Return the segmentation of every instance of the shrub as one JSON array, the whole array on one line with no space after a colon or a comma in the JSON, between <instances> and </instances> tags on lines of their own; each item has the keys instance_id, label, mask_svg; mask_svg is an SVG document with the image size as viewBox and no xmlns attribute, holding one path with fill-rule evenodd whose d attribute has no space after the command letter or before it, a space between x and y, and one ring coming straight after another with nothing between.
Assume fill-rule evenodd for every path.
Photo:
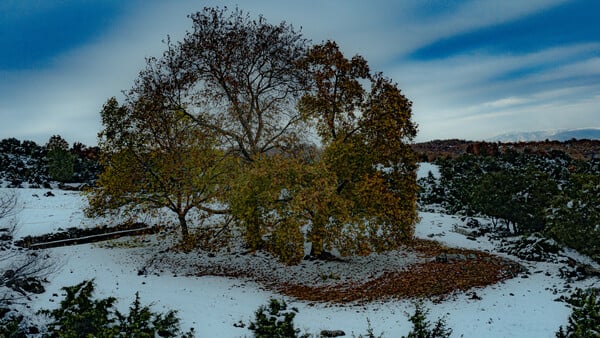
<instances>
[{"instance_id":1,"label":"shrub","mask_svg":"<svg viewBox=\"0 0 600 338\"><path fill-rule=\"evenodd\" d=\"M91 299L94 288L94 281L85 281L77 285L63 288L66 293L65 299L61 301L60 308L53 310L40 310L41 314L48 316L53 320L48 326L49 337L60 337L65 338L76 337L175 337L180 334L179 319L175 315L176 311L170 311L165 314L157 314L151 311L148 306L141 306L138 292L130 310L129 314L125 315L114 309L115 297L110 297L99 300ZM193 337L193 330L181 335L184 337Z\"/></svg>"},{"instance_id":2,"label":"shrub","mask_svg":"<svg viewBox=\"0 0 600 338\"><path fill-rule=\"evenodd\" d=\"M446 327L446 321L442 318L439 319L432 325L427 318L429 310L424 307L422 303L415 303L415 312L408 320L414 325L412 330L405 338L446 338L450 336L452 332L452 329Z\"/></svg>"},{"instance_id":3,"label":"shrub","mask_svg":"<svg viewBox=\"0 0 600 338\"><path fill-rule=\"evenodd\" d=\"M295 328L293 321L298 310L295 307L288 310L287 305L283 299L281 302L275 299L270 299L268 307L262 305L255 313L255 321L250 323L249 329L254 332L254 337L259 338L282 338L307 337L310 335L299 335L300 330Z\"/></svg>"},{"instance_id":4,"label":"shrub","mask_svg":"<svg viewBox=\"0 0 600 338\"><path fill-rule=\"evenodd\" d=\"M568 321L568 324L565 331L562 326L561 326L555 337L564 338L596 337L600 336L600 301L599 297L600 293L600 289L587 289L589 290L576 289L575 293L565 301L573 306L573 311Z\"/></svg>"},{"instance_id":5,"label":"shrub","mask_svg":"<svg viewBox=\"0 0 600 338\"><path fill-rule=\"evenodd\" d=\"M0 337L7 337L11 338L22 337L26 337L24 330L22 326L23 318L22 316L6 316L0 319Z\"/></svg>"},{"instance_id":6,"label":"shrub","mask_svg":"<svg viewBox=\"0 0 600 338\"><path fill-rule=\"evenodd\" d=\"M357 336L356 337L353 333L353 338L383 338L384 336L382 332L379 336L377 336L375 335L374 330L371 325L370 321L367 317L367 321L368 327L367 325L367 330L366 334Z\"/></svg>"},{"instance_id":7,"label":"shrub","mask_svg":"<svg viewBox=\"0 0 600 338\"><path fill-rule=\"evenodd\" d=\"M600 261L600 245L596 244L600 242L600 229L597 224L600 224L600 175L596 174L576 174L571 176L570 180L566 183L561 194L554 199L552 206L547 212L547 220L549 227L547 234L555 239L561 244L566 245L580 252L589 256L598 262Z\"/></svg>"}]
</instances>

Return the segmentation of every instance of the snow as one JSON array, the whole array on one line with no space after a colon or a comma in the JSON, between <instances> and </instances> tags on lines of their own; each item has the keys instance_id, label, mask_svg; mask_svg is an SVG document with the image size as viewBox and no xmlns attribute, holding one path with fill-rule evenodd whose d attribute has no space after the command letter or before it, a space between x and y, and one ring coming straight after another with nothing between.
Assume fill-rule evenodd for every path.
<instances>
[{"instance_id":1,"label":"snow","mask_svg":"<svg viewBox=\"0 0 600 338\"><path fill-rule=\"evenodd\" d=\"M153 246L125 239L115 241L129 245L112 245L108 242L47 249L59 269L47 278L46 293L32 297L31 312L44 308L55 308L62 298L61 287L77 284L84 280L95 279L97 297L116 296L119 309L125 310L133 300L135 292L139 291L143 304L151 304L157 311L177 310L184 330L193 327L198 337L238 337L253 336L247 327L258 307L267 304L269 298L285 299L288 304L299 309L294 323L302 330L316 335L323 329L344 330L347 336L366 334L367 318L377 335L383 332L385 337L396 337L407 334L411 328L408 318L413 311L412 300L391 300L360 304L337 305L299 301L268 291L256 283L242 279L208 276L199 277L166 272L158 274L137 275ZM453 331L452 337L553 337L559 326L566 325L571 310L564 303L555 301L565 291L565 280L557 276L560 264L524 262L515 257L506 256L525 265L531 273L526 278L517 277L498 284L454 295L438 303L425 300L431 321L443 316ZM17 237L36 235L70 227L92 227L98 222L84 217L82 210L86 200L79 193L53 190L55 197L43 197L47 190L17 189L21 206L17 217L19 225ZM448 245L494 252L494 243L485 236L473 241L454 230L465 225L459 217L423 212L416 228L416 236L438 240ZM590 286L597 279L571 283L572 287ZM421 165L420 170L433 171L435 166ZM246 325L242 328L233 325L240 321ZM471 299L474 291L481 300Z\"/></svg>"},{"instance_id":2,"label":"snow","mask_svg":"<svg viewBox=\"0 0 600 338\"><path fill-rule=\"evenodd\" d=\"M417 176L418 179L422 178L426 178L428 176L429 172L431 172L435 178L439 179L440 177L439 167L437 165L430 163L426 162L418 163Z\"/></svg>"}]
</instances>

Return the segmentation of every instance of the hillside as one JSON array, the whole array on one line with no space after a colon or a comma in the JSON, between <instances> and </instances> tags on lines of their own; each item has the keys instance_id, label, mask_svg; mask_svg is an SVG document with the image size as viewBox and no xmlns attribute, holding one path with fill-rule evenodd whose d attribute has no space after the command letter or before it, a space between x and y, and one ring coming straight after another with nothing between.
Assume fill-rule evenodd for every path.
<instances>
[{"instance_id":1,"label":"hillside","mask_svg":"<svg viewBox=\"0 0 600 338\"><path fill-rule=\"evenodd\" d=\"M528 142L549 140L552 141L566 141L576 139L581 140L585 139L596 140L600 140L600 129L596 128L587 128L583 129L574 129L554 130L542 131L524 132L508 133L496 136L490 139L491 142Z\"/></svg>"},{"instance_id":2,"label":"hillside","mask_svg":"<svg viewBox=\"0 0 600 338\"><path fill-rule=\"evenodd\" d=\"M500 142L470 141L455 139L449 140L437 140L426 142L413 144L412 148L418 155L420 160L429 162L441 157L447 157L454 158L467 153L478 155L484 155L495 156L513 150L519 152L523 152L545 154L550 154L558 152L562 152L576 159L583 160L600 159L600 140L594 140L584 139L580 140L556 141L516 142L508 142L504 143Z\"/></svg>"}]
</instances>

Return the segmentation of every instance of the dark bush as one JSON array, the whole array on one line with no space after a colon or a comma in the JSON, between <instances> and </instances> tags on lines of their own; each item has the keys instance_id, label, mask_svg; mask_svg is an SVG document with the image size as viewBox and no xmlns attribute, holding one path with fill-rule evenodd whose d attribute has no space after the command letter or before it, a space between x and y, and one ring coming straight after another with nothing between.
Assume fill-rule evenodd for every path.
<instances>
[{"instance_id":1,"label":"dark bush","mask_svg":"<svg viewBox=\"0 0 600 338\"><path fill-rule=\"evenodd\" d=\"M565 301L573 307L573 312L569 318L566 330L561 326L559 330L555 335L559 338L575 338L600 337L600 290L596 289L590 289L586 290L578 289Z\"/></svg>"},{"instance_id":2,"label":"dark bush","mask_svg":"<svg viewBox=\"0 0 600 338\"><path fill-rule=\"evenodd\" d=\"M432 324L427 318L428 313L429 311L424 307L422 303L415 303L415 311L409 320L413 325L413 328L405 338L446 338L450 336L452 332L452 329L446 327L446 322L442 317Z\"/></svg>"},{"instance_id":3,"label":"dark bush","mask_svg":"<svg viewBox=\"0 0 600 338\"><path fill-rule=\"evenodd\" d=\"M91 299L94 288L93 281L85 281L77 285L63 288L66 293L65 299L61 301L60 308L53 310L43 310L39 312L51 318L52 322L48 326L49 337L59 337L63 338L74 337L173 337L180 335L186 337L193 337L193 331L181 334L179 324L175 311L170 311L165 314L156 314L147 306L141 306L138 293L130 309L129 314L125 315L114 309L115 298L111 297L99 300Z\"/></svg>"},{"instance_id":4,"label":"dark bush","mask_svg":"<svg viewBox=\"0 0 600 338\"><path fill-rule=\"evenodd\" d=\"M274 299L270 299L268 307L262 305L255 313L255 321L250 323L249 329L254 332L254 337L259 338L285 338L308 337L308 335L299 336L300 330L295 328L293 321L298 310L295 308L288 310L287 305L284 300L280 301Z\"/></svg>"}]
</instances>

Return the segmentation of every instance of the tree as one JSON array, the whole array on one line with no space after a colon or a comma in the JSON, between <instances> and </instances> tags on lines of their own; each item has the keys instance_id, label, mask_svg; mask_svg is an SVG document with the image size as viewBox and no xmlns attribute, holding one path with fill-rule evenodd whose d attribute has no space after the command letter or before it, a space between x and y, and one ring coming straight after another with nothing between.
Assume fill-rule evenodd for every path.
<instances>
[{"instance_id":1,"label":"tree","mask_svg":"<svg viewBox=\"0 0 600 338\"><path fill-rule=\"evenodd\" d=\"M494 224L499 220L503 221L508 232L521 233L543 232L546 226L545 215L546 208L550 207L551 201L558 192L557 183L547 175L532 167L522 168L503 170L486 173L477 179L473 187L472 199L471 203L475 211L491 217Z\"/></svg>"},{"instance_id":2,"label":"tree","mask_svg":"<svg viewBox=\"0 0 600 338\"><path fill-rule=\"evenodd\" d=\"M46 144L48 164L48 170L50 177L54 180L61 182L66 182L72 179L74 172L75 157L69 151L69 144L59 135L53 135Z\"/></svg>"},{"instance_id":3,"label":"tree","mask_svg":"<svg viewBox=\"0 0 600 338\"><path fill-rule=\"evenodd\" d=\"M551 203L551 207L547 209L546 219L548 224L548 233L560 243L568 246L590 256L596 261L600 261L600 248L597 244L600 240L600 229L598 226L600 223L600 175L596 174L573 174L569 181Z\"/></svg>"},{"instance_id":4,"label":"tree","mask_svg":"<svg viewBox=\"0 0 600 338\"><path fill-rule=\"evenodd\" d=\"M600 335L600 307L599 290L594 288L584 290L578 288L565 301L572 306L572 312L568 320L568 324L564 330L562 325L555 336L558 338L574 338L597 337Z\"/></svg>"},{"instance_id":5,"label":"tree","mask_svg":"<svg viewBox=\"0 0 600 338\"><path fill-rule=\"evenodd\" d=\"M264 156L255 160L252 167L239 176L232 184L228 201L232 212L238 219L244 231L246 242L252 250L266 249L288 264L297 264L304 256L304 242L311 242L314 247L330 249L335 247L340 249L347 248L345 228L350 216L345 201L336 193L337 182L322 162L307 163L294 158L275 156ZM310 228L307 234L301 229Z\"/></svg>"},{"instance_id":6,"label":"tree","mask_svg":"<svg viewBox=\"0 0 600 338\"><path fill-rule=\"evenodd\" d=\"M105 170L98 181L99 190L90 201L96 210L116 209L126 204L133 208L141 206L168 207L178 215L185 235L185 213L194 208L209 214L217 212L231 214L240 226L250 250L267 249L288 263L297 262L303 255L304 241L312 242L313 254L317 255L334 247L344 254L396 248L403 241L412 237L412 228L416 221L416 192L415 157L408 144L417 131L411 120L411 103L390 80L379 74L371 75L365 60L358 56L347 61L333 43L308 49L307 42L290 24L270 25L263 17L253 20L241 10L207 8L190 16L194 27L179 44L167 40L167 49L161 58L150 58L126 97L125 106L109 101L103 111L102 151ZM310 139L310 125L316 125L324 148L318 151ZM178 203L194 191L194 203ZM226 207L220 210L209 208L217 200ZM362 80L369 80L370 86L363 87Z\"/></svg>"},{"instance_id":7,"label":"tree","mask_svg":"<svg viewBox=\"0 0 600 338\"><path fill-rule=\"evenodd\" d=\"M98 162L99 148L97 147L89 147L79 142L75 142L71 148L71 152L75 157L73 181L78 182L86 183L90 184L96 180L101 170L100 166Z\"/></svg>"},{"instance_id":8,"label":"tree","mask_svg":"<svg viewBox=\"0 0 600 338\"><path fill-rule=\"evenodd\" d=\"M219 192L219 183L225 171L225 159L222 152L214 147L214 138L196 127L192 120L185 114L174 112L141 99L126 106L119 105L115 98L110 98L101 111L104 129L100 134L101 162L106 168L97 181L98 188L89 192L88 197L90 205L87 211L91 215L100 215L111 212L149 211L164 208L176 213L183 239L187 240L189 236L188 217L190 211L195 210L203 217L221 212L210 207L217 199Z\"/></svg>"},{"instance_id":9,"label":"tree","mask_svg":"<svg viewBox=\"0 0 600 338\"><path fill-rule=\"evenodd\" d=\"M366 254L374 250L378 251L396 248L401 244L412 237L414 225L417 221L416 204L417 187L416 180L416 156L408 144L416 134L416 127L411 120L411 103L401 92L395 83L379 74L371 74L366 60L357 55L347 60L334 42L329 41L310 49L302 66L313 76L312 90L303 96L299 106L306 119L314 121L324 147L322 159L330 172L337 180L337 193L345 200L354 221L346 230L354 240L347 243L346 249L350 252ZM313 244L313 253L318 254L322 251L322 246ZM370 86L364 89L363 80L369 80ZM317 226L310 231L319 231Z\"/></svg>"},{"instance_id":10,"label":"tree","mask_svg":"<svg viewBox=\"0 0 600 338\"><path fill-rule=\"evenodd\" d=\"M279 301L275 299L270 299L268 307L263 305L258 308L255 313L255 321L250 323L249 328L252 331L255 338L302 338L309 337L309 334L300 335L300 329L295 329L293 321L298 310L294 308L289 309L285 301Z\"/></svg>"}]
</instances>

